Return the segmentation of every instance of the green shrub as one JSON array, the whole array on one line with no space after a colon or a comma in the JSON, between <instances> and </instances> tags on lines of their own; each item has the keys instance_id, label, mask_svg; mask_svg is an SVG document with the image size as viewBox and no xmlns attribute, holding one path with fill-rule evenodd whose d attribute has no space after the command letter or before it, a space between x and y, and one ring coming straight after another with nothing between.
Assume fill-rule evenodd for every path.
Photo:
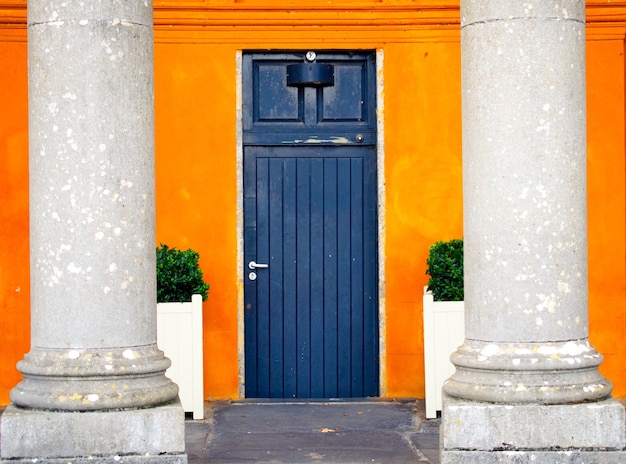
<instances>
[{"instance_id":1,"label":"green shrub","mask_svg":"<svg viewBox=\"0 0 626 464\"><path fill-rule=\"evenodd\" d=\"M428 288L433 294L434 301L462 301L464 297L463 254L463 239L454 239L447 242L442 241L436 243L430 247L429 254L427 261L427 266L426 274L430 276L428 283Z\"/></svg>"},{"instance_id":2,"label":"green shrub","mask_svg":"<svg viewBox=\"0 0 626 464\"><path fill-rule=\"evenodd\" d=\"M202 299L207 300L209 285L204 282L202 270L200 269L198 264L199 256L197 252L190 249L183 251L161 244L156 249L157 298L157 302L182 302L191 301L191 294L198 294L202 295Z\"/></svg>"}]
</instances>

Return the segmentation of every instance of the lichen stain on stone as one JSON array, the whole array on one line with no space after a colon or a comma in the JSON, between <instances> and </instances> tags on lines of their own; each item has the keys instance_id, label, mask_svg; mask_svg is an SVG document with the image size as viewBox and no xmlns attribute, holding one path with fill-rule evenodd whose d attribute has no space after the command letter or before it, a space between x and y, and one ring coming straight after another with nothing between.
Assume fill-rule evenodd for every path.
<instances>
[{"instance_id":1,"label":"lichen stain on stone","mask_svg":"<svg viewBox=\"0 0 626 464\"><path fill-rule=\"evenodd\" d=\"M557 283L557 287L559 292L567 294L571 292L571 288L569 284L567 282L559 281Z\"/></svg>"},{"instance_id":2,"label":"lichen stain on stone","mask_svg":"<svg viewBox=\"0 0 626 464\"><path fill-rule=\"evenodd\" d=\"M591 384L593 385L588 385L583 388L584 391L587 392L592 392L599 391L603 390L605 386L604 385L596 384Z\"/></svg>"},{"instance_id":3,"label":"lichen stain on stone","mask_svg":"<svg viewBox=\"0 0 626 464\"><path fill-rule=\"evenodd\" d=\"M556 347L552 346L544 346L536 347L535 345L535 351L545 356L556 355L557 349Z\"/></svg>"},{"instance_id":4,"label":"lichen stain on stone","mask_svg":"<svg viewBox=\"0 0 626 464\"><path fill-rule=\"evenodd\" d=\"M68 396L66 395L59 395L58 399L63 402L68 401L73 401L82 400L84 396L78 393L74 393Z\"/></svg>"},{"instance_id":5,"label":"lichen stain on stone","mask_svg":"<svg viewBox=\"0 0 626 464\"><path fill-rule=\"evenodd\" d=\"M485 346L481 351L481 355L487 357L492 356L496 354L500 351L500 347L499 346L494 344L492 344Z\"/></svg>"},{"instance_id":6,"label":"lichen stain on stone","mask_svg":"<svg viewBox=\"0 0 626 464\"><path fill-rule=\"evenodd\" d=\"M75 274L83 274L84 272L81 267L72 262L71 262L67 265L67 269L70 273Z\"/></svg>"},{"instance_id":7,"label":"lichen stain on stone","mask_svg":"<svg viewBox=\"0 0 626 464\"><path fill-rule=\"evenodd\" d=\"M557 303L556 296L553 294L548 295L544 294L537 294L536 297L541 301L536 306L537 311L542 312L540 311L546 310L550 313L554 313L556 311Z\"/></svg>"},{"instance_id":8,"label":"lichen stain on stone","mask_svg":"<svg viewBox=\"0 0 626 464\"><path fill-rule=\"evenodd\" d=\"M573 341L569 341L561 348L560 352L567 355L572 356L577 356L587 352L592 351L588 343L580 343Z\"/></svg>"}]
</instances>

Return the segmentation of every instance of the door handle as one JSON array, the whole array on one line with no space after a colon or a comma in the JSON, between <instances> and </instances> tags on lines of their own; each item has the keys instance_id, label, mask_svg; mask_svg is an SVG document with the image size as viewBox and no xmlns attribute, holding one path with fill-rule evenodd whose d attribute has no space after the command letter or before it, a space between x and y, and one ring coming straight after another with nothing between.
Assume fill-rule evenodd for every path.
<instances>
[{"instance_id":1,"label":"door handle","mask_svg":"<svg viewBox=\"0 0 626 464\"><path fill-rule=\"evenodd\" d=\"M254 261L250 261L248 265L249 269L253 269L252 270L259 268L267 268L270 266L267 264L263 264L257 263Z\"/></svg>"}]
</instances>

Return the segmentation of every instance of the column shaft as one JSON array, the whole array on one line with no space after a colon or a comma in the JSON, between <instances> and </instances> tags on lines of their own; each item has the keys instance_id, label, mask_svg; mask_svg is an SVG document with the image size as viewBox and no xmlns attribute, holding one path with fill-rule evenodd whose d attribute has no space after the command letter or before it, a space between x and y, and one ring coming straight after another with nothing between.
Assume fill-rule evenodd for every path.
<instances>
[{"instance_id":1,"label":"column shaft","mask_svg":"<svg viewBox=\"0 0 626 464\"><path fill-rule=\"evenodd\" d=\"M609 396L613 385L597 371L602 358L588 343L587 300L585 45L585 0L547 0L533 3L513 0L461 0L463 127L464 211L466 340L451 357L457 371L444 385L441 437L441 464L550 462L555 463L589 462L620 463L626 459L624 407Z\"/></svg>"},{"instance_id":2,"label":"column shaft","mask_svg":"<svg viewBox=\"0 0 626 464\"><path fill-rule=\"evenodd\" d=\"M153 71L152 5L147 1L104 0L89 2L74 0L33 0L28 3L31 287L31 350L17 366L25 378L11 393L11 401L22 407L58 410L96 410L142 407L168 402L177 396L177 386L163 375L170 363L156 345Z\"/></svg>"},{"instance_id":3,"label":"column shaft","mask_svg":"<svg viewBox=\"0 0 626 464\"><path fill-rule=\"evenodd\" d=\"M444 388L449 395L482 401L560 403L597 400L608 396L613 386L596 371L602 358L587 342L586 134L585 80L585 2L581 0L526 2L494 0L462 1L463 144L466 342L452 357L457 370Z\"/></svg>"}]
</instances>

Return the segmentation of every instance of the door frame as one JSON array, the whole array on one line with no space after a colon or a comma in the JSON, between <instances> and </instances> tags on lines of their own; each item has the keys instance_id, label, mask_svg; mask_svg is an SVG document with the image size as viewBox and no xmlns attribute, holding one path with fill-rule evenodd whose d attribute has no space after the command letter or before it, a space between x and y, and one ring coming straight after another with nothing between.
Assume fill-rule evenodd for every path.
<instances>
[{"instance_id":1,"label":"door frame","mask_svg":"<svg viewBox=\"0 0 626 464\"><path fill-rule=\"evenodd\" d=\"M378 301L379 347L379 397L386 397L386 349L385 264L385 193L384 148L384 79L383 74L384 52L380 48L375 50L376 70L376 102L377 136L376 146L377 162L377 204L378 226ZM244 320L244 284L247 274L244 267L244 229L243 202L244 198L243 181L243 58L244 50L237 50L235 57L236 63L236 146L237 186L237 288L237 314L238 328L237 341L238 363L238 398L245 398L245 353ZM282 53L284 49L264 50L268 53Z\"/></svg>"}]
</instances>

